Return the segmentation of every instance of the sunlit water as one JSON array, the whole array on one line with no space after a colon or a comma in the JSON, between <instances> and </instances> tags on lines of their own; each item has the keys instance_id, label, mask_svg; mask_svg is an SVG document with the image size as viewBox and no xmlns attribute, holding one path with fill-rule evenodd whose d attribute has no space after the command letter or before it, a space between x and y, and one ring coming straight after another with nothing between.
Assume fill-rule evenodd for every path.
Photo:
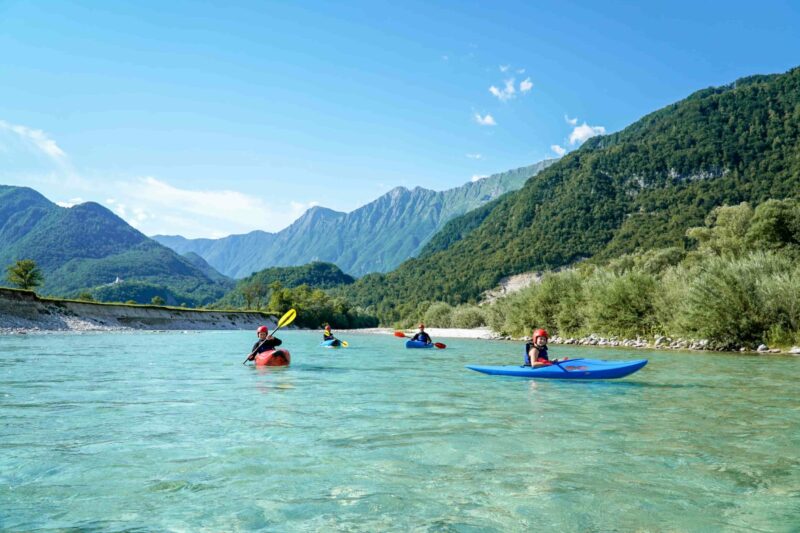
<instances>
[{"instance_id":1,"label":"sunlit water","mask_svg":"<svg viewBox=\"0 0 800 533\"><path fill-rule=\"evenodd\" d=\"M321 349L317 332L280 332L294 359L291 368L262 370L240 364L256 337L250 332L134 333L0 337L0 530L34 529L219 531L242 530L297 531L526 531L798 531L800 527L800 358L553 347L550 353L610 359L650 358L649 366L624 380L600 382L540 381L482 375L463 368L466 363L515 364L521 360L520 343L438 339L448 343L447 350L405 350L402 340L389 336L350 335L348 349Z\"/></svg>"}]
</instances>

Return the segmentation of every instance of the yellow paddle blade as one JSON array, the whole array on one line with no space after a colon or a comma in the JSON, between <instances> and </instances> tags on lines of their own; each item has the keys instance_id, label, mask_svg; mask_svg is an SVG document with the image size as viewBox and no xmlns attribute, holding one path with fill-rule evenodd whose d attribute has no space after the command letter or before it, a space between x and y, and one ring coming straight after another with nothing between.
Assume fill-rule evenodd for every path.
<instances>
[{"instance_id":1,"label":"yellow paddle blade","mask_svg":"<svg viewBox=\"0 0 800 533\"><path fill-rule=\"evenodd\" d=\"M281 328L293 322L296 317L297 313L295 309L291 309L284 314L278 322L277 328Z\"/></svg>"},{"instance_id":2,"label":"yellow paddle blade","mask_svg":"<svg viewBox=\"0 0 800 533\"><path fill-rule=\"evenodd\" d=\"M341 345L344 347L348 347L349 344L345 341L341 341Z\"/></svg>"}]
</instances>

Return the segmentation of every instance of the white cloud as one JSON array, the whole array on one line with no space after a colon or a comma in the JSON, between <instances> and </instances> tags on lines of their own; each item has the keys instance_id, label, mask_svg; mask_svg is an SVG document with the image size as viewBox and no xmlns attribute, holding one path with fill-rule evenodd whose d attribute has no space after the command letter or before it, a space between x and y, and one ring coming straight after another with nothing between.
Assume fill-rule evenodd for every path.
<instances>
[{"instance_id":1,"label":"white cloud","mask_svg":"<svg viewBox=\"0 0 800 533\"><path fill-rule=\"evenodd\" d=\"M497 124L494 118L488 113L484 116L479 113L474 113L474 120L479 124L483 126L496 126Z\"/></svg>"},{"instance_id":2,"label":"white cloud","mask_svg":"<svg viewBox=\"0 0 800 533\"><path fill-rule=\"evenodd\" d=\"M449 56L447 55L442 55L441 58L442 60L447 61L449 60Z\"/></svg>"},{"instance_id":3,"label":"white cloud","mask_svg":"<svg viewBox=\"0 0 800 533\"><path fill-rule=\"evenodd\" d=\"M479 160L483 158L483 155L479 153L468 153L467 152L466 157L470 159L474 159Z\"/></svg>"},{"instance_id":4,"label":"white cloud","mask_svg":"<svg viewBox=\"0 0 800 533\"><path fill-rule=\"evenodd\" d=\"M21 139L34 146L45 155L57 162L61 162L66 158L66 154L56 143L56 142L48 137L45 132L24 126L11 124L3 120L0 120L0 129L10 131L18 135Z\"/></svg>"},{"instance_id":5,"label":"white cloud","mask_svg":"<svg viewBox=\"0 0 800 533\"><path fill-rule=\"evenodd\" d=\"M500 65L499 68L500 72L505 72L509 70L510 66L511 65Z\"/></svg>"},{"instance_id":6,"label":"white cloud","mask_svg":"<svg viewBox=\"0 0 800 533\"><path fill-rule=\"evenodd\" d=\"M320 205L320 203L316 201L311 201L306 203L294 201L290 201L290 208L292 215L296 218L300 216L304 213L309 209L316 206Z\"/></svg>"},{"instance_id":7,"label":"white cloud","mask_svg":"<svg viewBox=\"0 0 800 533\"><path fill-rule=\"evenodd\" d=\"M141 231L149 235L160 233L179 234L189 238L228 235L234 233L246 233L256 228L268 231L277 231L293 221L312 204L267 204L262 199L234 190L199 190L183 189L153 177L144 177L133 180L114 183L116 198L108 198L106 203L116 214Z\"/></svg>"},{"instance_id":8,"label":"white cloud","mask_svg":"<svg viewBox=\"0 0 800 533\"><path fill-rule=\"evenodd\" d=\"M523 68L521 69L516 70L516 73L519 74L524 74L526 71L527 70Z\"/></svg>"},{"instance_id":9,"label":"white cloud","mask_svg":"<svg viewBox=\"0 0 800 533\"><path fill-rule=\"evenodd\" d=\"M505 80L505 86L502 90L493 85L489 87L489 92L500 100L502 101L506 101L515 97L515 81L512 77L511 79Z\"/></svg>"},{"instance_id":10,"label":"white cloud","mask_svg":"<svg viewBox=\"0 0 800 533\"><path fill-rule=\"evenodd\" d=\"M486 175L473 175L471 179L472 182L476 182L478 181L486 178L490 176Z\"/></svg>"},{"instance_id":11,"label":"white cloud","mask_svg":"<svg viewBox=\"0 0 800 533\"><path fill-rule=\"evenodd\" d=\"M551 150L555 153L560 157L564 155L566 153L566 149L560 146L561 145L553 144L555 145L551 145Z\"/></svg>"},{"instance_id":12,"label":"white cloud","mask_svg":"<svg viewBox=\"0 0 800 533\"><path fill-rule=\"evenodd\" d=\"M573 118L569 118L565 113L564 117L565 121L569 124L573 126L576 126L578 121L578 118L577 117Z\"/></svg>"},{"instance_id":13,"label":"white cloud","mask_svg":"<svg viewBox=\"0 0 800 533\"><path fill-rule=\"evenodd\" d=\"M582 125L574 127L574 128L569 138L569 142L573 145L582 143L592 137L605 134L606 131L604 126L589 126L585 121Z\"/></svg>"},{"instance_id":14,"label":"white cloud","mask_svg":"<svg viewBox=\"0 0 800 533\"><path fill-rule=\"evenodd\" d=\"M62 207L66 208L70 208L74 206L86 202L81 197L77 197L64 201L55 201L56 204Z\"/></svg>"},{"instance_id":15,"label":"white cloud","mask_svg":"<svg viewBox=\"0 0 800 533\"><path fill-rule=\"evenodd\" d=\"M531 90L533 86L532 82L531 82L529 77L521 82L520 83L519 88L521 93L525 93Z\"/></svg>"}]
</instances>

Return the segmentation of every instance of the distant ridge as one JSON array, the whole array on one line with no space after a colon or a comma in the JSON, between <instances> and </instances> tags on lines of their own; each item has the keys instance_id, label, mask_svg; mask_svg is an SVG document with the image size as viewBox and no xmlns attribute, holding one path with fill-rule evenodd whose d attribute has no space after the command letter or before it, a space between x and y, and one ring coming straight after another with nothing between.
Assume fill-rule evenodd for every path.
<instances>
[{"instance_id":1,"label":"distant ridge","mask_svg":"<svg viewBox=\"0 0 800 533\"><path fill-rule=\"evenodd\" d=\"M359 276L372 272L387 272L403 261L418 254L435 233L450 219L482 206L507 192L519 189L531 177L556 161L546 160L535 164L486 177L446 191L435 191L418 187L411 189L397 187L371 202L349 213L338 212L324 207L313 207L288 227L276 233L258 231L216 239L187 239L180 236L155 235L153 239L181 254L194 252L223 274L240 279L270 266L294 266L319 261L334 263L350 275Z\"/></svg>"}]
</instances>

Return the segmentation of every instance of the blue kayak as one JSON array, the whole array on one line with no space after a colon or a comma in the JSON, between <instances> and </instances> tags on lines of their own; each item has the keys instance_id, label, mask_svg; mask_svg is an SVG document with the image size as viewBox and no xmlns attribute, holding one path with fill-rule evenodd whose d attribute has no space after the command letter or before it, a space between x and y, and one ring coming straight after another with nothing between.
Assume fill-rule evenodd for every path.
<instances>
[{"instance_id":1,"label":"blue kayak","mask_svg":"<svg viewBox=\"0 0 800 533\"><path fill-rule=\"evenodd\" d=\"M470 369L487 374L534 378L565 379L613 379L627 376L641 369L647 364L648 360L620 361L609 361L578 358L566 360L550 366L535 368L528 366L496 366L466 365Z\"/></svg>"},{"instance_id":2,"label":"blue kayak","mask_svg":"<svg viewBox=\"0 0 800 533\"><path fill-rule=\"evenodd\" d=\"M406 341L406 348L423 349L434 348L434 343L426 343L419 341L411 340Z\"/></svg>"},{"instance_id":3,"label":"blue kayak","mask_svg":"<svg viewBox=\"0 0 800 533\"><path fill-rule=\"evenodd\" d=\"M322 347L337 348L341 346L341 342L337 339L332 339L330 340L325 340L320 343L321 348Z\"/></svg>"}]
</instances>

